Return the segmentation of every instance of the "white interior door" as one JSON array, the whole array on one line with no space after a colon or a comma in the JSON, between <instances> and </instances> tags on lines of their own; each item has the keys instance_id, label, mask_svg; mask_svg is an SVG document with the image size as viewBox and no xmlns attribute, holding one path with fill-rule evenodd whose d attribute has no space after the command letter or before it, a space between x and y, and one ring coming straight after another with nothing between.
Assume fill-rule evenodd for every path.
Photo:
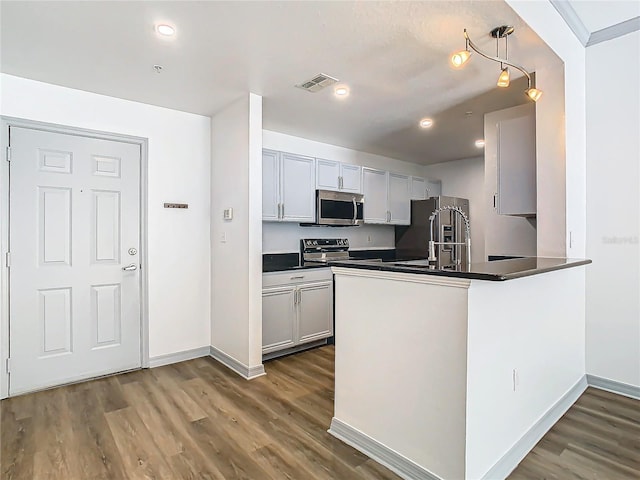
<instances>
[{"instance_id":1,"label":"white interior door","mask_svg":"<svg viewBox=\"0 0 640 480\"><path fill-rule=\"evenodd\" d=\"M16 394L141 366L140 329L140 206L140 145L23 128L11 127L10 206L10 395Z\"/></svg>"}]
</instances>

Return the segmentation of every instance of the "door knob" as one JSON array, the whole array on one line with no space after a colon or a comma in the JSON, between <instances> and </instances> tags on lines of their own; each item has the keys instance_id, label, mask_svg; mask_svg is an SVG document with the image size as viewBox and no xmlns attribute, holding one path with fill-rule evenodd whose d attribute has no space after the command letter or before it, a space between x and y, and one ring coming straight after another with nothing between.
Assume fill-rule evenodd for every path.
<instances>
[{"instance_id":1,"label":"door knob","mask_svg":"<svg viewBox=\"0 0 640 480\"><path fill-rule=\"evenodd\" d=\"M135 271L137 268L137 264L133 263L130 264L122 268L123 271Z\"/></svg>"}]
</instances>

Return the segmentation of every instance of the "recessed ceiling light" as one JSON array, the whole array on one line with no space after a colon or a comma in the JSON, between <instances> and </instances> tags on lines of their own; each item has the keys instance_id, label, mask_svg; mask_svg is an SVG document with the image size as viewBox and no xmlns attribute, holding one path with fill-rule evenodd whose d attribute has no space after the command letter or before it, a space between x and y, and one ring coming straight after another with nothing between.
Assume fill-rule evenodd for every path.
<instances>
[{"instance_id":1,"label":"recessed ceiling light","mask_svg":"<svg viewBox=\"0 0 640 480\"><path fill-rule=\"evenodd\" d=\"M159 24L156 26L156 30L160 35L167 36L173 36L175 33L175 29L173 26L166 24Z\"/></svg>"},{"instance_id":2,"label":"recessed ceiling light","mask_svg":"<svg viewBox=\"0 0 640 480\"><path fill-rule=\"evenodd\" d=\"M433 120L429 118L424 118L420 120L419 124L421 128L426 129L432 127L433 123Z\"/></svg>"},{"instance_id":3,"label":"recessed ceiling light","mask_svg":"<svg viewBox=\"0 0 640 480\"><path fill-rule=\"evenodd\" d=\"M342 97L345 97L349 95L349 89L348 87L344 85L339 85L341 86L337 86L334 90L335 95Z\"/></svg>"},{"instance_id":4,"label":"recessed ceiling light","mask_svg":"<svg viewBox=\"0 0 640 480\"><path fill-rule=\"evenodd\" d=\"M485 140L483 139L479 139L475 141L475 146L478 148L483 148L485 145Z\"/></svg>"}]
</instances>

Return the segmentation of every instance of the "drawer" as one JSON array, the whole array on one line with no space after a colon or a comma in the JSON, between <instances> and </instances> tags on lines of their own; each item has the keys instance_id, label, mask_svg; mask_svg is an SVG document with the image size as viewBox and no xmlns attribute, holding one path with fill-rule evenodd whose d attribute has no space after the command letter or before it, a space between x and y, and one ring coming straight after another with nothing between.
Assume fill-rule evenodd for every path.
<instances>
[{"instance_id":1,"label":"drawer","mask_svg":"<svg viewBox=\"0 0 640 480\"><path fill-rule=\"evenodd\" d=\"M263 273L263 288L285 285L308 283L322 281L331 281L332 277L331 268L314 268L312 269L301 269L267 273Z\"/></svg>"}]
</instances>

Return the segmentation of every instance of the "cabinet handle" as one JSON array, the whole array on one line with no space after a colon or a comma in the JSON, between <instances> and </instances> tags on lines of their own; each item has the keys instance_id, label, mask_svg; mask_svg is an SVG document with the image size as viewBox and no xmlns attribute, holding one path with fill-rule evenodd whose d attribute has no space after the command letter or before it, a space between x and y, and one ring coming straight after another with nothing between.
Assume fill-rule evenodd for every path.
<instances>
[{"instance_id":1,"label":"cabinet handle","mask_svg":"<svg viewBox=\"0 0 640 480\"><path fill-rule=\"evenodd\" d=\"M339 188L342 189L343 187L343 178L341 175L339 178Z\"/></svg>"},{"instance_id":2,"label":"cabinet handle","mask_svg":"<svg viewBox=\"0 0 640 480\"><path fill-rule=\"evenodd\" d=\"M497 207L497 193L495 193L493 197L493 208L496 209Z\"/></svg>"},{"instance_id":3,"label":"cabinet handle","mask_svg":"<svg viewBox=\"0 0 640 480\"><path fill-rule=\"evenodd\" d=\"M281 217L281 205L279 202L277 205L277 218L280 219Z\"/></svg>"},{"instance_id":4,"label":"cabinet handle","mask_svg":"<svg viewBox=\"0 0 640 480\"><path fill-rule=\"evenodd\" d=\"M299 290L297 290L298 300L298 304L302 303L301 302L301 291Z\"/></svg>"},{"instance_id":5,"label":"cabinet handle","mask_svg":"<svg viewBox=\"0 0 640 480\"><path fill-rule=\"evenodd\" d=\"M293 276L289 278L292 280L298 279L302 279L305 277L303 276Z\"/></svg>"},{"instance_id":6,"label":"cabinet handle","mask_svg":"<svg viewBox=\"0 0 640 480\"><path fill-rule=\"evenodd\" d=\"M284 218L285 214L285 205L284 203L280 204L282 205L282 211L281 218Z\"/></svg>"}]
</instances>

